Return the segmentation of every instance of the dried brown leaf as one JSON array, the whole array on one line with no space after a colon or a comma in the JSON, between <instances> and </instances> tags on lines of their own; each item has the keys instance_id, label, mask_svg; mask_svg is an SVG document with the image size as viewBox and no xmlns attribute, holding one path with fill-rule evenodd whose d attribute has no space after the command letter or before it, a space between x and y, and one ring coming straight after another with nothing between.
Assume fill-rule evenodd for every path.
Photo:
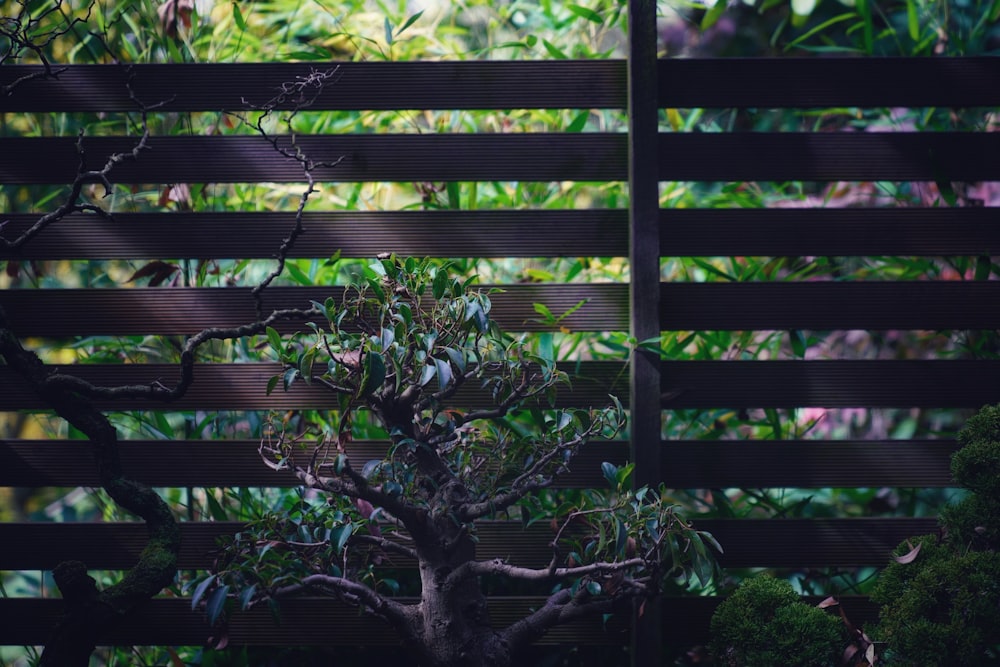
<instances>
[{"instance_id":1,"label":"dried brown leaf","mask_svg":"<svg viewBox=\"0 0 1000 667\"><path fill-rule=\"evenodd\" d=\"M906 564L913 562L919 554L922 544L918 544L914 547L908 540L907 543L910 547L910 551L901 556L894 557L894 559L897 563Z\"/></svg>"}]
</instances>

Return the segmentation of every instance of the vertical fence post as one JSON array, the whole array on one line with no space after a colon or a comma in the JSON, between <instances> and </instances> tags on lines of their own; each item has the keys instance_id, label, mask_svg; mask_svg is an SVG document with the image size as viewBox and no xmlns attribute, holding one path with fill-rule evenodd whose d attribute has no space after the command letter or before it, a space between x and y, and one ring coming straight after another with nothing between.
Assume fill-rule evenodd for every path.
<instances>
[{"instance_id":1,"label":"vertical fence post","mask_svg":"<svg viewBox=\"0 0 1000 667\"><path fill-rule=\"evenodd\" d=\"M659 336L659 257L657 139L657 45L655 0L630 0L628 9L629 33L628 71L630 270L630 333L639 341ZM659 359L653 354L636 350L630 362L631 458L635 465L633 479L636 486L656 485L661 477L661 420ZM631 650L632 666L645 667L662 664L661 619L659 603L646 605L634 611Z\"/></svg>"}]
</instances>

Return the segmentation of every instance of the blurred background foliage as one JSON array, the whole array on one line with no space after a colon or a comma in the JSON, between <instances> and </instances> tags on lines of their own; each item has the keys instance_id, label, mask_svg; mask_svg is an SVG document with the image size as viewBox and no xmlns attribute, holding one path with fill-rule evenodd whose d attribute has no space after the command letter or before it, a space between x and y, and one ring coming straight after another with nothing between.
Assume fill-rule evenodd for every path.
<instances>
[{"instance_id":1,"label":"blurred background foliage","mask_svg":"<svg viewBox=\"0 0 1000 667\"><path fill-rule=\"evenodd\" d=\"M626 53L626 4L619 0L409 0L228 0L10 1L0 2L0 22L28 15L40 17L31 34L52 63L175 62L486 60L623 58ZM1000 43L1000 0L766 0L706 3L658 2L660 49L662 57L721 57L922 56L995 54ZM670 359L914 358L995 358L1000 350L995 331L666 331L658 343ZM950 436L968 415L956 410L773 409L744 411L666 411L662 435L668 439L904 438ZM1000 202L997 183L662 182L662 208L742 208L876 206L997 206ZM310 201L309 210L624 208L629 198L625 183L493 182L489 183L324 183ZM814 257L662 258L661 269L665 281L904 280L995 280L1000 267L992 257ZM662 132L993 130L998 120L993 109L841 108L819 110L661 109ZM299 112L291 123L297 133L566 132L625 132L627 119L622 111L545 109L502 111ZM676 501L707 517L933 515L954 492L948 489L676 489ZM156 261L7 262L0 273L0 288L247 286L257 284L274 266L271 261L230 259L202 261L165 257ZM86 198L112 211L294 210L302 186L282 184L191 184L120 187L107 199L97 187L85 190ZM455 269L484 283L627 281L627 258L451 258ZM221 412L164 413L151 411L113 414L124 438L258 438L267 414ZM127 520L101 491L82 489L0 489L0 521ZM27 340L51 364L178 362L178 343L167 336ZM297 492L271 489L164 489L182 519L240 520L298 503ZM132 114L0 113L0 136L131 134L140 130ZM627 359L636 342L624 331L584 333L565 330L523 336L525 346L558 359ZM99 664L265 664L245 651L216 654L185 648L105 649ZM213 113L151 113L149 123L153 134L233 134L254 132L249 118ZM362 259L292 259L275 285L344 285ZM868 593L875 570L781 572L801 593ZM68 188L0 185L0 212L44 212L54 207ZM0 413L0 437L80 437L46 414ZM5 572L1 594L20 597L56 594L48 573ZM210 346L207 358L231 362L260 360L260 340ZM0 648L5 663L28 664L36 650ZM4 64L39 62L31 51L10 56L10 43L0 38ZM324 421L324 415L307 411L287 417L306 425ZM357 420L355 438L379 437L369 424ZM182 576L172 594L181 594L191 573ZM554 320L561 315L539 307L540 318ZM751 573L730 571L731 583Z\"/></svg>"}]
</instances>

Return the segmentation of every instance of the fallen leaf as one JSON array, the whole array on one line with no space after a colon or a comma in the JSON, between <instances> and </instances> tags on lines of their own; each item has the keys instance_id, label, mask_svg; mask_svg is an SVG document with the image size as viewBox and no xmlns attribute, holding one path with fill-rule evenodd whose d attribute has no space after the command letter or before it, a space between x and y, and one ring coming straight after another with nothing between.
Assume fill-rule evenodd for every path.
<instances>
[{"instance_id":1,"label":"fallen leaf","mask_svg":"<svg viewBox=\"0 0 1000 667\"><path fill-rule=\"evenodd\" d=\"M919 554L922 544L918 544L914 547L908 540L906 545L910 546L910 551L903 555L894 558L895 561L901 564L907 564L913 562Z\"/></svg>"}]
</instances>

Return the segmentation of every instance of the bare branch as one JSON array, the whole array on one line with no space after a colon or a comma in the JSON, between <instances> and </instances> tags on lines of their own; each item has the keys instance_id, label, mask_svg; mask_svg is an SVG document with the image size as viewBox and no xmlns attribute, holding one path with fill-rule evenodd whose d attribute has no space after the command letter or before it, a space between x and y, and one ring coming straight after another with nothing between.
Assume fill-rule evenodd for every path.
<instances>
[{"instance_id":1,"label":"bare branch","mask_svg":"<svg viewBox=\"0 0 1000 667\"><path fill-rule=\"evenodd\" d=\"M541 569L516 566L501 559L495 559L487 561L469 561L459 566L448 576L446 585L455 585L471 577L490 575L501 575L514 579L530 582L547 582L570 578L589 577L639 569L647 565L643 558L632 558L623 561L601 562L584 565L551 569L546 567Z\"/></svg>"},{"instance_id":2,"label":"bare branch","mask_svg":"<svg viewBox=\"0 0 1000 667\"><path fill-rule=\"evenodd\" d=\"M306 576L298 583L277 588L272 592L275 598L287 597L292 595L310 592L317 592L335 597L354 606L359 606L386 620L398 631L407 635L412 634L411 624L415 617L415 610L383 596L364 584L342 577L318 574Z\"/></svg>"}]
</instances>

